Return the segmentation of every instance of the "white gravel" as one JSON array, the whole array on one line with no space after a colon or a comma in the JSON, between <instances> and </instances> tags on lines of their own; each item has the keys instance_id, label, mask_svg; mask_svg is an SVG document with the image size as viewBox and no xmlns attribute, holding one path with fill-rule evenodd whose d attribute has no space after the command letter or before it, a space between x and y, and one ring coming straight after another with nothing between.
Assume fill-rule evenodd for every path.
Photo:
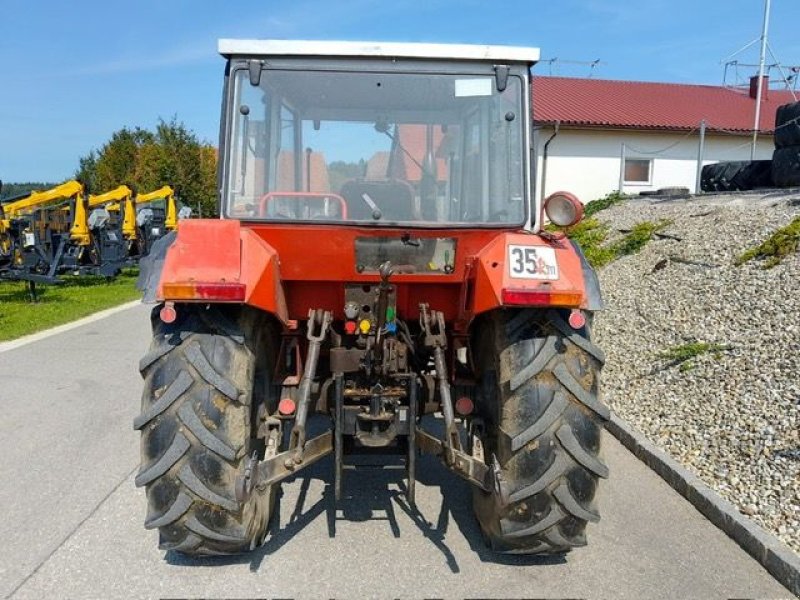
<instances>
[{"instance_id":1,"label":"white gravel","mask_svg":"<svg viewBox=\"0 0 800 600\"><path fill-rule=\"evenodd\" d=\"M764 270L757 260L738 267L732 264L736 257L800 214L800 193L708 197L657 203L638 198L596 214L614 229L627 229L640 221L674 220L663 232L682 238L653 240L637 255L624 257L602 269L599 275L607 308L596 317L594 334L608 356L604 374L605 398L615 411L689 468L741 510L800 553L800 253L792 255L772 269ZM693 359L691 370L682 370L657 356L666 349L696 341L729 346L719 354L708 353ZM658 271L653 268L664 258L669 260Z\"/></svg>"}]
</instances>

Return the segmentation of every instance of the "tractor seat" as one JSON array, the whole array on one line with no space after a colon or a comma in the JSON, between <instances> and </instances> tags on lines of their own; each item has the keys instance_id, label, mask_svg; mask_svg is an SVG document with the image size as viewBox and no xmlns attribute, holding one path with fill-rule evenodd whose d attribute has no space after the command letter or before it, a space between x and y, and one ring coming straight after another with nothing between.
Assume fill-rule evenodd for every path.
<instances>
[{"instance_id":1,"label":"tractor seat","mask_svg":"<svg viewBox=\"0 0 800 600\"><path fill-rule=\"evenodd\" d=\"M370 181L359 179L345 181L339 194L347 201L348 218L354 220L374 220L372 207L364 198L365 193L381 212L381 219L389 221L411 221L420 219L414 200L414 191L410 184L401 180Z\"/></svg>"}]
</instances>

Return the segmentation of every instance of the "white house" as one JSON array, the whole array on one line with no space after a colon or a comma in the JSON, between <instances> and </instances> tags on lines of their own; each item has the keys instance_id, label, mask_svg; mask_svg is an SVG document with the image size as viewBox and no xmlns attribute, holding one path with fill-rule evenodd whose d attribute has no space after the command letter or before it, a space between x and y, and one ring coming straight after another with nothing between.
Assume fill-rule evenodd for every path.
<instances>
[{"instance_id":1,"label":"white house","mask_svg":"<svg viewBox=\"0 0 800 600\"><path fill-rule=\"evenodd\" d=\"M537 128L538 190L544 196L559 190L571 191L585 202L598 198L620 188L627 193L677 186L695 191L701 132L704 126L702 164L724 161L750 159L755 107L755 77L748 91L715 86L547 77L535 77L533 83L534 120ZM769 90L764 88L756 159L768 159L772 157L774 120L777 107L794 100L788 91Z\"/></svg>"}]
</instances>

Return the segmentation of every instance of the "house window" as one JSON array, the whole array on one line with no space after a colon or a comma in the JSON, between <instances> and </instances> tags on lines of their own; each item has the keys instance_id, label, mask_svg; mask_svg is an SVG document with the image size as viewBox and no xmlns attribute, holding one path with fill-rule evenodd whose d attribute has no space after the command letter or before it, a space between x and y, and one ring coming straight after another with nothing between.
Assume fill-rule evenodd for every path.
<instances>
[{"instance_id":1,"label":"house window","mask_svg":"<svg viewBox=\"0 0 800 600\"><path fill-rule=\"evenodd\" d=\"M648 159L625 159L624 176L624 182L632 184L650 184L652 181L652 160Z\"/></svg>"}]
</instances>

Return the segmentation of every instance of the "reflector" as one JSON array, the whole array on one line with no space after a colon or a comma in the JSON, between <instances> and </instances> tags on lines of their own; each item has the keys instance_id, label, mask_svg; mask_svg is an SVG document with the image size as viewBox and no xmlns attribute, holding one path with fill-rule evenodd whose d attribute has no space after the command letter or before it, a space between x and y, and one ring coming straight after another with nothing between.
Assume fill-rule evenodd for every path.
<instances>
[{"instance_id":1,"label":"reflector","mask_svg":"<svg viewBox=\"0 0 800 600\"><path fill-rule=\"evenodd\" d=\"M296 405L294 401L290 398L284 398L280 400L278 408L279 413L285 416L293 415L296 409Z\"/></svg>"},{"instance_id":2,"label":"reflector","mask_svg":"<svg viewBox=\"0 0 800 600\"><path fill-rule=\"evenodd\" d=\"M527 306L546 306L569 307L576 307L580 306L582 299L582 293L574 291L527 290L515 289L503 289L501 295L501 300L504 305Z\"/></svg>"},{"instance_id":3,"label":"reflector","mask_svg":"<svg viewBox=\"0 0 800 600\"><path fill-rule=\"evenodd\" d=\"M182 282L178 283L165 283L162 288L164 299L171 300L210 300L222 302L243 302L245 298L246 287L244 283L232 282Z\"/></svg>"}]
</instances>

